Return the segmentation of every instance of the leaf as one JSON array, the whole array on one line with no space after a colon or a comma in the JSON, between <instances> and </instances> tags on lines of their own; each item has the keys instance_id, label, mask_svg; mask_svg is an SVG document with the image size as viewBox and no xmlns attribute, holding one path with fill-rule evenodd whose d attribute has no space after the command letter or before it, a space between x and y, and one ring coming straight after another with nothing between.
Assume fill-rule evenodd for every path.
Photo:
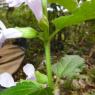
<instances>
[{"instance_id":1,"label":"leaf","mask_svg":"<svg viewBox=\"0 0 95 95\"><path fill-rule=\"evenodd\" d=\"M78 5L77 6L77 1L75 0L47 0L51 3L57 3L63 6L70 11L72 11L76 9Z\"/></svg>"},{"instance_id":2,"label":"leaf","mask_svg":"<svg viewBox=\"0 0 95 95\"><path fill-rule=\"evenodd\" d=\"M59 77L67 77L72 78L74 76L82 70L84 66L84 61L85 63L84 59L77 55L67 55L61 59L58 63L53 65L53 72Z\"/></svg>"},{"instance_id":3,"label":"leaf","mask_svg":"<svg viewBox=\"0 0 95 95\"><path fill-rule=\"evenodd\" d=\"M58 18L57 18L52 21L53 23L56 27L56 29L60 30L64 28L64 27L68 27L69 26L78 24L87 20L90 20L95 18L95 9L94 11L95 7L95 0L91 0L93 1L85 1L80 7L75 10L77 11L75 11L70 15L66 16L62 16Z\"/></svg>"},{"instance_id":4,"label":"leaf","mask_svg":"<svg viewBox=\"0 0 95 95\"><path fill-rule=\"evenodd\" d=\"M41 89L36 92L35 92L31 94L28 95L53 95L52 90L52 89L48 87L48 88Z\"/></svg>"},{"instance_id":5,"label":"leaf","mask_svg":"<svg viewBox=\"0 0 95 95\"><path fill-rule=\"evenodd\" d=\"M1 95L53 95L51 94L47 94L50 93L52 93L51 89L48 88L48 89L46 87L46 89L42 87L42 85L34 81L26 81L19 83L14 87L8 88L10 89L5 90L2 92L0 94ZM49 92L47 92L48 90L49 90ZM46 94L46 93L46 92L48 93Z\"/></svg>"},{"instance_id":6,"label":"leaf","mask_svg":"<svg viewBox=\"0 0 95 95\"><path fill-rule=\"evenodd\" d=\"M35 82L26 81L24 82L18 83L17 86L12 87L2 92L0 95L29 95L30 93L35 91L41 88L41 85L40 85Z\"/></svg>"}]
</instances>

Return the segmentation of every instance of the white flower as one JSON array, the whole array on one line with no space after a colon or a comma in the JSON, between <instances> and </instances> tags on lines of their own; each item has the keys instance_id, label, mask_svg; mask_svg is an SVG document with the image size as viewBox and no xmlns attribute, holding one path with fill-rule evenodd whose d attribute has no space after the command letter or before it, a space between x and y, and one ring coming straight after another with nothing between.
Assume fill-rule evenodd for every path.
<instances>
[{"instance_id":1,"label":"white flower","mask_svg":"<svg viewBox=\"0 0 95 95\"><path fill-rule=\"evenodd\" d=\"M23 34L21 34L23 33L14 28L6 28L2 21L0 21L0 47L1 47L5 40L8 39L14 38L18 38L22 37Z\"/></svg>"},{"instance_id":2,"label":"white flower","mask_svg":"<svg viewBox=\"0 0 95 95\"><path fill-rule=\"evenodd\" d=\"M1 48L2 44L5 40L5 38L2 32L5 28L6 30L6 26L2 23L4 22L0 21L0 46Z\"/></svg>"},{"instance_id":3,"label":"white flower","mask_svg":"<svg viewBox=\"0 0 95 95\"><path fill-rule=\"evenodd\" d=\"M8 88L16 85L16 83L15 83L13 78L11 74L5 72L5 73L0 74L0 84L3 88L4 87Z\"/></svg>"},{"instance_id":4,"label":"white flower","mask_svg":"<svg viewBox=\"0 0 95 95\"><path fill-rule=\"evenodd\" d=\"M14 38L18 38L22 37L22 33L21 32L14 28L9 28L2 31L2 32L5 38L7 39Z\"/></svg>"},{"instance_id":5,"label":"white flower","mask_svg":"<svg viewBox=\"0 0 95 95\"><path fill-rule=\"evenodd\" d=\"M31 80L36 80L35 73L35 69L33 65L28 63L29 64L26 64L23 68L23 70L27 77L26 79Z\"/></svg>"},{"instance_id":6,"label":"white flower","mask_svg":"<svg viewBox=\"0 0 95 95\"><path fill-rule=\"evenodd\" d=\"M0 21L0 31L2 28L2 30L6 29L6 27L2 21Z\"/></svg>"},{"instance_id":7,"label":"white flower","mask_svg":"<svg viewBox=\"0 0 95 95\"><path fill-rule=\"evenodd\" d=\"M34 14L37 20L40 21L43 16L42 7L42 1L40 0L26 0L26 2Z\"/></svg>"},{"instance_id":8,"label":"white flower","mask_svg":"<svg viewBox=\"0 0 95 95\"><path fill-rule=\"evenodd\" d=\"M0 75L0 86L7 88L9 88L13 86L17 86L16 85L17 82L15 82L11 74L10 74L6 72L1 74ZM27 77L26 80L36 80L35 73L35 69L33 65L28 63L29 64L26 64L23 68L23 70Z\"/></svg>"}]
</instances>

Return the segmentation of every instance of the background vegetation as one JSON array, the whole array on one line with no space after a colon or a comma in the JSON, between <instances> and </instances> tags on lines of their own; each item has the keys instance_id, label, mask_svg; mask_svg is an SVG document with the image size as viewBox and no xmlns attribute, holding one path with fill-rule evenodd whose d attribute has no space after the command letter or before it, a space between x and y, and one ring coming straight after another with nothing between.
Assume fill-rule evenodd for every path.
<instances>
[{"instance_id":1,"label":"background vegetation","mask_svg":"<svg viewBox=\"0 0 95 95\"><path fill-rule=\"evenodd\" d=\"M60 87L62 91L64 90L65 95L89 95L93 94L94 91L95 93L95 20L90 20L85 22L84 22L81 24L65 28L61 30L59 34L56 35L52 42L51 48L52 52L52 58L53 58L55 62L61 57L67 54L71 55L72 54L77 54L84 58L86 62L86 67L84 71L78 77L73 80L71 86L70 84L71 80L68 80L68 81L64 83L64 88L62 83ZM26 6L21 6L21 7L16 9L12 8L1 8L0 11L0 20L1 20L5 23L7 27L20 27L31 26L37 29L37 23L30 9ZM43 68L43 67L40 63L44 62L44 58L43 49L41 43L40 44L38 40L33 39L31 42L31 40L27 40L26 43L26 56L24 64L27 62L31 62L33 64L39 69ZM57 5L53 4L52 5L53 9L54 7L54 12L50 12L49 17L50 20L61 15L65 15L66 14L61 11L59 12L58 13L55 6ZM24 75L20 72L22 71L18 71L18 73L16 73L15 79L17 80L21 78L24 78ZM53 27L51 30L52 30L55 28Z\"/></svg>"}]
</instances>

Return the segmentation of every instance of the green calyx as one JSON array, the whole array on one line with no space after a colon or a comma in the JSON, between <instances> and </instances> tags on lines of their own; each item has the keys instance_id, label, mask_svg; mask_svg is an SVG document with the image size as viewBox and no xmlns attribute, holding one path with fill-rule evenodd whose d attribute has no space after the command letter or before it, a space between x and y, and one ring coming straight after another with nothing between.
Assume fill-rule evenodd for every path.
<instances>
[{"instance_id":1,"label":"green calyx","mask_svg":"<svg viewBox=\"0 0 95 95\"><path fill-rule=\"evenodd\" d=\"M46 16L42 16L44 17L38 22L39 26L42 31L48 31L49 27L49 25L48 20Z\"/></svg>"},{"instance_id":2,"label":"green calyx","mask_svg":"<svg viewBox=\"0 0 95 95\"><path fill-rule=\"evenodd\" d=\"M25 38L36 38L38 34L38 32L34 29L30 27L22 28L17 28L19 27L15 28L20 31L21 33L22 31L22 37Z\"/></svg>"},{"instance_id":3,"label":"green calyx","mask_svg":"<svg viewBox=\"0 0 95 95\"><path fill-rule=\"evenodd\" d=\"M46 75L43 74L38 71L35 72L36 78L39 83L46 84L48 83L48 79Z\"/></svg>"}]
</instances>

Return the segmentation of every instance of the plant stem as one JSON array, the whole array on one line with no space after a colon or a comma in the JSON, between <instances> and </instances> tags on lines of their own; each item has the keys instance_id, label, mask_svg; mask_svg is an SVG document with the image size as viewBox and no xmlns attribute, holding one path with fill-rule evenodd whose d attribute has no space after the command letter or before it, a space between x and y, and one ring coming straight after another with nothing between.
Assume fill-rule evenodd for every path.
<instances>
[{"instance_id":1,"label":"plant stem","mask_svg":"<svg viewBox=\"0 0 95 95\"><path fill-rule=\"evenodd\" d=\"M50 41L48 42L46 42L44 46L45 46L45 51L46 61L46 65L48 78L48 83L49 87L53 88L51 87L53 87L53 83L52 72L51 62L50 51Z\"/></svg>"}]
</instances>

